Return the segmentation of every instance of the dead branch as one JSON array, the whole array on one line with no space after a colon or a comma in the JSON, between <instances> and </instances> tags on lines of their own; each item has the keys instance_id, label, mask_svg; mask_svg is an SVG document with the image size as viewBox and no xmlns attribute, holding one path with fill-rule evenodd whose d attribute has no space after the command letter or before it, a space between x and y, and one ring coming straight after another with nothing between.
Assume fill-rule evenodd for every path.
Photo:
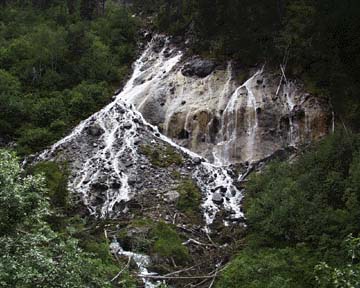
<instances>
[{"instance_id":1,"label":"dead branch","mask_svg":"<svg viewBox=\"0 0 360 288\"><path fill-rule=\"evenodd\" d=\"M123 267L123 269L116 274L116 276L111 279L111 282L115 281L129 266L131 261L132 257L129 257L127 264Z\"/></svg>"},{"instance_id":2,"label":"dead branch","mask_svg":"<svg viewBox=\"0 0 360 288\"><path fill-rule=\"evenodd\" d=\"M205 247L211 246L218 247L218 246L212 243L211 244L203 243L197 240L191 238L181 244L186 245L187 245L191 243L202 246L207 246Z\"/></svg>"},{"instance_id":3,"label":"dead branch","mask_svg":"<svg viewBox=\"0 0 360 288\"><path fill-rule=\"evenodd\" d=\"M287 79L285 73L286 66L287 60L286 61L284 64L280 64L280 69L282 74L280 80L276 93L276 96L278 96L278 94L280 91L281 86L284 79L285 79L285 82L287 82Z\"/></svg>"},{"instance_id":4,"label":"dead branch","mask_svg":"<svg viewBox=\"0 0 360 288\"><path fill-rule=\"evenodd\" d=\"M144 275L138 274L137 276L141 278L153 279L164 280L168 280L185 279L211 279L215 276L204 275L200 276L169 276L151 275Z\"/></svg>"},{"instance_id":5,"label":"dead branch","mask_svg":"<svg viewBox=\"0 0 360 288\"><path fill-rule=\"evenodd\" d=\"M210 233L206 233L207 237L212 244L214 245L212 246L218 247L218 245L216 245L216 244L212 239L209 234Z\"/></svg>"},{"instance_id":6,"label":"dead branch","mask_svg":"<svg viewBox=\"0 0 360 288\"><path fill-rule=\"evenodd\" d=\"M169 273L165 275L164 276L168 277L172 275L178 274L189 271L194 269L195 267L200 266L200 264L196 264L198 265L195 265L191 267L176 271Z\"/></svg>"}]
</instances>

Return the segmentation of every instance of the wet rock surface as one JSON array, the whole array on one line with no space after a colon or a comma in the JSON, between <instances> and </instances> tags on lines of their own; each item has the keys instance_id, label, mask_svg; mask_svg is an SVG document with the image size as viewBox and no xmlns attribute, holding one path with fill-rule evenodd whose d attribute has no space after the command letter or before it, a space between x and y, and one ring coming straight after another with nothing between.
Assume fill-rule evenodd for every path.
<instances>
[{"instance_id":1,"label":"wet rock surface","mask_svg":"<svg viewBox=\"0 0 360 288\"><path fill-rule=\"evenodd\" d=\"M207 76L212 73L216 66L214 62L210 60L206 60L198 58L193 58L185 64L181 70L181 72L184 76L193 77L191 76L196 76L202 78L206 77Z\"/></svg>"},{"instance_id":2,"label":"wet rock surface","mask_svg":"<svg viewBox=\"0 0 360 288\"><path fill-rule=\"evenodd\" d=\"M328 133L329 125L328 105L325 100L317 99L304 92L299 84L292 82L279 84L279 77L261 70L254 71L253 76L243 84L235 82L231 65L225 70L215 69L214 64L197 58L184 65L180 61L183 54L161 37L152 42L134 66L134 73L123 89L110 104L84 121L69 135L38 156L35 161L48 160L69 163L69 188L81 201L80 207L85 207L95 220L104 223L111 239L113 251L122 257L134 257L131 266L143 273L148 271L140 264L143 260L150 270L162 275L188 267L194 267L188 275L207 275L226 262L237 248L237 242L244 234L244 220L241 204L247 176L254 171L260 171L264 165L274 157L285 158L294 151L287 146L297 146L317 139ZM161 255L158 239L170 233L177 244L176 254L165 257ZM175 280L168 283L174 287L182 287L186 284L200 284L195 280ZM209 161L230 165L226 167L213 165ZM179 144L191 149L181 148ZM205 287L211 284L205 282Z\"/></svg>"},{"instance_id":3,"label":"wet rock surface","mask_svg":"<svg viewBox=\"0 0 360 288\"><path fill-rule=\"evenodd\" d=\"M297 147L322 138L330 132L332 125L332 112L327 100L319 98L308 93L301 82L289 79L283 80L280 71L270 71L263 67L249 71L243 67L238 68L236 64L228 63L227 67L217 66L211 61L195 56L182 62L181 57L172 43L161 43L163 49L159 53L156 45L148 51L147 60L156 59L154 65L173 65L168 73L154 77L153 69L143 70L142 79L148 79L139 86L144 87L125 97L127 102L133 104L142 113L146 120L160 128L162 132L174 140L178 144L185 147L218 164L233 164L249 161L256 161L269 156L276 151L291 146ZM237 81L239 74L250 75L248 80L244 82Z\"/></svg>"},{"instance_id":4,"label":"wet rock surface","mask_svg":"<svg viewBox=\"0 0 360 288\"><path fill-rule=\"evenodd\" d=\"M242 197L241 192L237 190L233 183L233 179L227 170L210 164L202 157L190 151L179 146L170 139L160 133L156 127L149 124L131 103L125 102L139 91L147 91L149 83L138 84L137 78L146 78L150 81L161 81L171 74L174 67L181 57L181 53L177 51L171 51L173 58L166 59L152 55L154 50L158 51L162 47L162 53L168 48L165 39L161 38L154 41L135 64L133 75L125 86L123 90L112 103L90 117L75 128L71 134L60 141L39 156L38 160L68 161L71 170L69 182L70 189L75 193L80 194L84 204L88 207L90 214L102 218L116 218L132 212L128 203L137 203L141 206L148 206L151 211L160 204L160 211L168 200L175 208L177 195L173 193L179 183L180 179L191 179L201 189L201 210L203 214L202 223L210 225L222 209L232 211L234 216L232 222L236 222L243 217L239 204ZM227 191L222 194L223 200L222 205L215 204L211 199L216 187L225 186ZM150 64L156 68L150 78L145 67ZM163 212L160 218L164 218L167 213Z\"/></svg>"}]
</instances>

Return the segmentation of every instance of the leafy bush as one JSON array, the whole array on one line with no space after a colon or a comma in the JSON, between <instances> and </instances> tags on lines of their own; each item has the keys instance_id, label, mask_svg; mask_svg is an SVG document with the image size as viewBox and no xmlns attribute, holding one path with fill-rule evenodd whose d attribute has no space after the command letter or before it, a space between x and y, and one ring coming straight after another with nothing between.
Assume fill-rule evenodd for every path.
<instances>
[{"instance_id":1,"label":"leafy bush","mask_svg":"<svg viewBox=\"0 0 360 288\"><path fill-rule=\"evenodd\" d=\"M262 249L258 251L250 250L244 250L239 253L235 259L220 277L216 287L221 288L239 288L243 287L260 288L266 287L271 288L302 288L312 287L314 280L312 272L313 268L316 263L307 249L301 248L286 248L284 249Z\"/></svg>"},{"instance_id":2,"label":"leafy bush","mask_svg":"<svg viewBox=\"0 0 360 288\"><path fill-rule=\"evenodd\" d=\"M68 174L66 167L66 164L60 165L54 162L47 161L49 162L42 162L38 163L34 166L30 167L30 173L43 175L45 177L45 181L51 205L54 209L59 209L65 211L71 207L71 202L69 192L67 188Z\"/></svg>"},{"instance_id":3,"label":"leafy bush","mask_svg":"<svg viewBox=\"0 0 360 288\"><path fill-rule=\"evenodd\" d=\"M2 248L0 252L0 282L3 287L95 287L113 287L108 280L109 275L114 275L119 269L112 264L106 263L90 254L82 251L79 247L76 239L54 232L44 220L52 213L46 195L45 182L41 175L22 177L20 167L14 154L0 149L0 244Z\"/></svg>"},{"instance_id":4,"label":"leafy bush","mask_svg":"<svg viewBox=\"0 0 360 288\"><path fill-rule=\"evenodd\" d=\"M186 214L194 216L199 213L200 209L201 199L201 192L199 188L194 182L192 179L183 179L177 188L177 192L181 195L180 196L177 203L177 208L181 211L186 213Z\"/></svg>"},{"instance_id":5,"label":"leafy bush","mask_svg":"<svg viewBox=\"0 0 360 288\"><path fill-rule=\"evenodd\" d=\"M345 267L330 267L327 263L323 262L315 266L316 280L320 288L331 288L354 287L358 287L360 284L360 266L358 262L360 254L360 238L355 238L350 234L345 241L346 247L348 254L348 259L352 261L343 266Z\"/></svg>"},{"instance_id":6,"label":"leafy bush","mask_svg":"<svg viewBox=\"0 0 360 288\"><path fill-rule=\"evenodd\" d=\"M74 125L98 110L110 100L113 88L127 75L136 50L136 23L126 10L116 5L108 4L105 14L92 17L90 22L79 17L80 12L77 6L70 8L72 2L56 1L43 5L39 5L14 1L7 1L1 5L0 17L1 21L0 41L1 45L0 55L0 132L3 136L17 141L19 154L28 154L38 151L59 138Z\"/></svg>"},{"instance_id":7,"label":"leafy bush","mask_svg":"<svg viewBox=\"0 0 360 288\"><path fill-rule=\"evenodd\" d=\"M274 242L288 244L303 242L313 245L337 245L351 232L355 233L358 226L353 214L359 215L352 206L357 205L360 198L359 187L353 187L358 175L355 171L359 161L359 137L340 133L329 137L315 148L307 152L295 164L279 163L273 163L262 173L253 177L247 188L247 194L245 206L249 227L264 244Z\"/></svg>"},{"instance_id":8,"label":"leafy bush","mask_svg":"<svg viewBox=\"0 0 360 288\"><path fill-rule=\"evenodd\" d=\"M151 237L154 239L153 252L157 254L162 257L168 258L173 258L177 262L181 264L185 262L189 259L188 249L183 245L181 240L179 236L175 230L169 225L163 222L159 222L153 229L151 232Z\"/></svg>"},{"instance_id":9,"label":"leafy bush","mask_svg":"<svg viewBox=\"0 0 360 288\"><path fill-rule=\"evenodd\" d=\"M182 165L184 161L182 155L175 151L173 147L169 146L166 146L165 148L157 146L158 147L153 147L149 145L141 145L140 147L140 151L149 158L150 161L152 165L165 168L170 166L174 164L177 165Z\"/></svg>"},{"instance_id":10,"label":"leafy bush","mask_svg":"<svg viewBox=\"0 0 360 288\"><path fill-rule=\"evenodd\" d=\"M248 248L239 253L224 272L217 287L314 287L357 287L359 282L358 251L359 241L354 238L347 241L353 243L351 254L353 263L348 265L348 256L343 241L349 234L358 235L359 231L360 203L360 135L338 132L307 151L293 163L272 163L260 173L252 176L246 188L245 206L248 228L248 233L245 240Z\"/></svg>"}]
</instances>

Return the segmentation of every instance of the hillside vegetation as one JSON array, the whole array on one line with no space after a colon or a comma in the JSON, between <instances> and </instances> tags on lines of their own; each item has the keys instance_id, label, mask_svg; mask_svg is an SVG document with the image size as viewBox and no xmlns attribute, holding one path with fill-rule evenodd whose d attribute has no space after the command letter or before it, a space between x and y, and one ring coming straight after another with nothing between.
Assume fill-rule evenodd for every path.
<instances>
[{"instance_id":1,"label":"hillside vegetation","mask_svg":"<svg viewBox=\"0 0 360 288\"><path fill-rule=\"evenodd\" d=\"M84 8L84 1L70 10L65 1L5 1L0 10L0 135L8 140L16 140L18 145L17 149L20 154L28 154L42 149L60 138L79 122L98 110L106 104L127 75L136 51L136 23L126 10L109 2L106 10L98 13Z\"/></svg>"},{"instance_id":2,"label":"hillside vegetation","mask_svg":"<svg viewBox=\"0 0 360 288\"><path fill-rule=\"evenodd\" d=\"M329 97L336 114L336 133L311 146L292 162L272 162L260 173L252 175L246 185L244 205L247 227L245 239L235 239L243 249L234 254L227 268L222 271L214 285L219 288L305 288L312 287L331 288L360 287L360 135L360 53L360 1L354 0L132 0L133 6L125 8L110 0L34 0L30 1L0 0L0 140L15 141L15 151L22 157L41 150L62 137L74 126L109 102L114 91L127 77L137 50L137 32L142 23L152 23L152 29L189 39L190 52L220 61L233 60L247 68L265 63L273 70L280 71L281 64L288 76L301 79L310 93L322 97ZM75 206L67 189L67 164L41 163L22 171L15 153L0 149L0 287L139 287L139 279L134 280L122 259L116 261L109 251L104 231L107 223L88 218L84 207ZM162 223L151 223L152 238L143 245L160 256L181 262L190 257L175 229ZM186 179L176 188L180 198L177 208L190 218L199 215L200 192L190 179ZM143 146L142 151L152 164L165 169L174 164L182 164L182 157L165 149L161 155L150 146ZM111 281L119 271L123 272L119 277Z\"/></svg>"},{"instance_id":3,"label":"hillside vegetation","mask_svg":"<svg viewBox=\"0 0 360 288\"><path fill-rule=\"evenodd\" d=\"M218 283L218 287L307 287L359 287L360 281L359 248L359 237L360 189L360 139L358 135L339 133L329 137L305 153L294 164L276 162L269 165L262 173L252 176L247 187L245 197L245 212L247 216L248 229L246 239L246 248L237 255Z\"/></svg>"}]
</instances>

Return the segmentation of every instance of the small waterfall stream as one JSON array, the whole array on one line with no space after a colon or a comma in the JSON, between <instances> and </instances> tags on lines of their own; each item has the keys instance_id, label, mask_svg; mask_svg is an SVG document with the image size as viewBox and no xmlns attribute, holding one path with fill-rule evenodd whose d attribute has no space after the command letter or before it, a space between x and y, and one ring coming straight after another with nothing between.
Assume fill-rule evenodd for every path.
<instances>
[{"instance_id":1,"label":"small waterfall stream","mask_svg":"<svg viewBox=\"0 0 360 288\"><path fill-rule=\"evenodd\" d=\"M193 169L193 177L202 192L202 209L206 225L205 229L212 223L220 209L228 211L230 215L224 222L225 226L233 220L244 218L241 208L242 193L234 184L231 174L224 165L234 163L236 159L251 161L263 155L259 152L260 131L258 113L258 109L262 110L265 96L259 92L258 81L263 72L259 70L243 84L237 87L232 79L232 66L230 62L225 73L215 72L202 79L196 79L185 77L176 69L182 58L182 52L171 46L167 40L159 52L154 51L157 44L157 35L134 64L132 75L121 92L115 97L114 101L82 122L67 136L42 153L37 160L54 159L58 153L65 150L76 156L72 164L74 172L70 180L69 187L73 192L80 195L85 205L94 216L102 218L116 217L128 211L127 202L135 196L135 192L129 184L129 173L138 171L140 155L136 144L143 132L155 141L167 143L175 149L200 164ZM193 151L180 145L181 141L175 140L161 133L155 124L164 124L161 130L168 134L173 132L192 135L187 143L187 147L191 146ZM287 102L286 113L290 114L295 106L289 90L285 86L284 93ZM144 260L146 256L140 256L117 247L119 254ZM290 144L296 144L292 140L297 128L290 122ZM148 107L155 107L151 113L144 113ZM203 156L211 154L212 163ZM101 195L94 195L93 190L94 186ZM146 264L139 264L139 269L145 269ZM123 160L125 154L131 163ZM206 135L200 135L204 129ZM156 287L149 283L147 287ZM99 201L99 196L106 201ZM215 195L217 199L217 205L214 200Z\"/></svg>"},{"instance_id":2,"label":"small waterfall stream","mask_svg":"<svg viewBox=\"0 0 360 288\"><path fill-rule=\"evenodd\" d=\"M134 192L129 185L126 164L121 162L121 155L126 154L132 161L132 165L138 165L139 155L135 143L139 136L139 130L146 130L153 137L165 142L193 159L201 159L201 164L196 167L192 177L201 189L203 197L202 206L206 225L210 225L221 208L212 201L213 194L221 189L221 197L223 197L223 209L230 211L232 219L238 219L243 217L240 207L242 196L241 192L234 186L233 181L227 170L220 166L216 166L208 162L199 155L175 143L168 137L159 133L158 128L148 123L141 114L130 103L146 92L153 83L161 82L163 78L167 75L181 58L181 53L175 52L173 56L166 58L162 56L158 58L149 60L149 53L153 49L150 42L149 46L135 64L133 74L122 91L116 97L114 101L78 125L69 135L53 145L50 149L43 152L36 160L48 160L53 158L58 152L64 149L73 149L77 156L73 164L75 168L74 175L70 180L69 187L75 194L79 194L92 215L103 218L113 217L127 211L126 203L134 196ZM120 246L117 251L122 255L143 261L146 257L130 252L124 252ZM99 190L105 200L103 203L99 203L91 191L95 187ZM90 142L88 135L95 126L98 135L95 142ZM138 264L142 274L147 273L146 262ZM139 79L145 74L148 75L149 69L151 69L151 76L145 81ZM149 282L144 279L145 287L156 287ZM126 205L119 212L119 208L122 203ZM141 100L140 106L145 104L145 100ZM147 61L152 61L153 65L149 66Z\"/></svg>"}]
</instances>

